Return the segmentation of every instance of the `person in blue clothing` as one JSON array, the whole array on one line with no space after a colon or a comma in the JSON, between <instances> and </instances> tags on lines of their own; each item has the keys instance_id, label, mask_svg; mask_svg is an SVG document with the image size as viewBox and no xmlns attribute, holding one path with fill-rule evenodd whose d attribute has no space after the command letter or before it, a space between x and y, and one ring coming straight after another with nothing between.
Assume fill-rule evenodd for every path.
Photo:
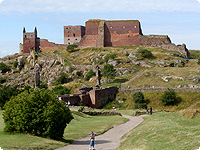
<instances>
[{"instance_id":1,"label":"person in blue clothing","mask_svg":"<svg viewBox=\"0 0 200 150\"><path fill-rule=\"evenodd\" d=\"M90 138L90 146L89 150L94 150L94 144L95 136L95 132L94 134L92 130Z\"/></svg>"}]
</instances>

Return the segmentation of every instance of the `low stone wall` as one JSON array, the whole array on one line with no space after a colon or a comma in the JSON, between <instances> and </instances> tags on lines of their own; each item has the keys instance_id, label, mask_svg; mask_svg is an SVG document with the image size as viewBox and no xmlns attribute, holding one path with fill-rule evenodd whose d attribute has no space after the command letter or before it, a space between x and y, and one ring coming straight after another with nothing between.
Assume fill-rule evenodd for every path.
<instances>
[{"instance_id":1,"label":"low stone wall","mask_svg":"<svg viewBox=\"0 0 200 150\"><path fill-rule=\"evenodd\" d=\"M121 89L120 92L129 93L139 92L150 91L157 91L161 92L164 91L168 91L169 88L137 88L135 89ZM172 88L172 90L177 91L187 91L200 92L200 88Z\"/></svg>"},{"instance_id":2,"label":"low stone wall","mask_svg":"<svg viewBox=\"0 0 200 150\"><path fill-rule=\"evenodd\" d=\"M122 116L121 113L115 112L83 112L83 113L93 116L110 116L117 115Z\"/></svg>"}]
</instances>

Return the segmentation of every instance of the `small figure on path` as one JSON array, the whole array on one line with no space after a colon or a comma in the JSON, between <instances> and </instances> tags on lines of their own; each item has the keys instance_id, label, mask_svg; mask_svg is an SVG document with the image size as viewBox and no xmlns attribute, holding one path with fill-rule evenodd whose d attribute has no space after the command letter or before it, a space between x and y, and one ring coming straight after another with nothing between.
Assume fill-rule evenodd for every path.
<instances>
[{"instance_id":1,"label":"small figure on path","mask_svg":"<svg viewBox=\"0 0 200 150\"><path fill-rule=\"evenodd\" d=\"M152 106L150 109L150 115L152 115Z\"/></svg>"},{"instance_id":2,"label":"small figure on path","mask_svg":"<svg viewBox=\"0 0 200 150\"><path fill-rule=\"evenodd\" d=\"M90 138L90 145L89 150L95 150L94 147L95 133L94 134L92 130Z\"/></svg>"},{"instance_id":3,"label":"small figure on path","mask_svg":"<svg viewBox=\"0 0 200 150\"><path fill-rule=\"evenodd\" d=\"M146 112L147 116L149 113L149 109L147 107Z\"/></svg>"},{"instance_id":4,"label":"small figure on path","mask_svg":"<svg viewBox=\"0 0 200 150\"><path fill-rule=\"evenodd\" d=\"M101 74L100 67L98 66L96 66L96 74L97 82L97 86L101 86Z\"/></svg>"}]
</instances>

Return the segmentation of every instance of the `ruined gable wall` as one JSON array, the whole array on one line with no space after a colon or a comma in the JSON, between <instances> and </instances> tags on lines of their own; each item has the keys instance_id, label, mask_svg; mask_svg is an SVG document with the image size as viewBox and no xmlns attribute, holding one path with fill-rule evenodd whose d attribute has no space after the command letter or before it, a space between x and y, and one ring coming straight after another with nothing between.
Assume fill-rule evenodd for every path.
<instances>
[{"instance_id":1,"label":"ruined gable wall","mask_svg":"<svg viewBox=\"0 0 200 150\"><path fill-rule=\"evenodd\" d=\"M190 54L185 44L179 45L175 45L173 42L172 44L170 38L166 35L146 35L144 36L140 36L140 45L147 47L149 47L162 48L167 50L176 51L180 52L180 53L188 58L190 58Z\"/></svg>"},{"instance_id":2,"label":"ruined gable wall","mask_svg":"<svg viewBox=\"0 0 200 150\"><path fill-rule=\"evenodd\" d=\"M124 46L135 45L139 45L139 37L140 33L142 36L142 33L139 21L135 20L127 20L123 21L123 20L121 21L106 21L105 24L105 46Z\"/></svg>"},{"instance_id":3,"label":"ruined gable wall","mask_svg":"<svg viewBox=\"0 0 200 150\"><path fill-rule=\"evenodd\" d=\"M66 49L67 47L67 45L61 44L56 44L52 42L47 41L49 40L44 39L40 39L40 50L43 52L56 51L54 50Z\"/></svg>"},{"instance_id":4,"label":"ruined gable wall","mask_svg":"<svg viewBox=\"0 0 200 150\"><path fill-rule=\"evenodd\" d=\"M90 20L86 22L85 32L85 36L82 39L79 44L79 47L97 47L98 35L98 31L101 20Z\"/></svg>"},{"instance_id":5,"label":"ruined gable wall","mask_svg":"<svg viewBox=\"0 0 200 150\"><path fill-rule=\"evenodd\" d=\"M23 36L23 53L30 53L30 48L31 48L35 49L36 47L36 40L35 33L24 33Z\"/></svg>"},{"instance_id":6,"label":"ruined gable wall","mask_svg":"<svg viewBox=\"0 0 200 150\"><path fill-rule=\"evenodd\" d=\"M81 26L64 26L64 44L70 45L71 44L78 44L82 38L85 34L85 27Z\"/></svg>"}]
</instances>

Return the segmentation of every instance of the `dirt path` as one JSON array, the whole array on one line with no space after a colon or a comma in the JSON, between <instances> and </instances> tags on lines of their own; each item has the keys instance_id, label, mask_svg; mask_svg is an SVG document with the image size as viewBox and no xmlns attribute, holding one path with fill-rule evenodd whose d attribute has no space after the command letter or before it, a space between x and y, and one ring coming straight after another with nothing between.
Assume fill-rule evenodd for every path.
<instances>
[{"instance_id":1,"label":"dirt path","mask_svg":"<svg viewBox=\"0 0 200 150\"><path fill-rule=\"evenodd\" d=\"M142 116L135 117L124 115L122 116L131 120L128 121L128 122L114 127L103 134L98 136L96 136L95 145L95 149L98 150L116 150L120 145L120 143L124 140L121 140L121 137L134 128L138 125L143 122L143 120ZM71 144L65 147L57 149L58 150L88 150L89 148L89 137L87 137L75 141Z\"/></svg>"}]
</instances>

